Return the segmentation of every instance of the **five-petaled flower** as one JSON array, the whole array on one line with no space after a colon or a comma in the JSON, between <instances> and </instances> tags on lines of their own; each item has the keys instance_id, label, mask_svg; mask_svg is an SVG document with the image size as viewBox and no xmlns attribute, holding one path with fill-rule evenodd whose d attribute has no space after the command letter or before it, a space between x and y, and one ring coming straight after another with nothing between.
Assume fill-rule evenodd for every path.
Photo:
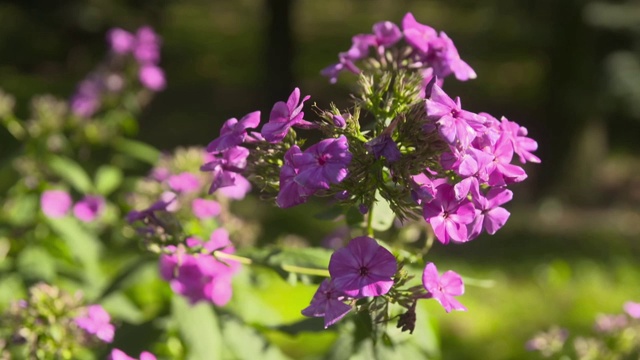
<instances>
[{"instance_id":1,"label":"five-petaled flower","mask_svg":"<svg viewBox=\"0 0 640 360\"><path fill-rule=\"evenodd\" d=\"M466 308L453 297L464 294L464 284L460 275L450 270L440 276L436 267L433 263L428 263L423 272L422 278L423 286L428 292L427 296L435 299L443 306L446 312L450 312L452 310L466 311Z\"/></svg>"},{"instance_id":2,"label":"five-petaled flower","mask_svg":"<svg viewBox=\"0 0 640 360\"><path fill-rule=\"evenodd\" d=\"M330 257L329 269L334 287L349 297L358 298L385 295L393 285L393 277L397 270L397 262L393 254L379 244L372 238L365 236L353 238L346 247L338 250Z\"/></svg>"},{"instance_id":3,"label":"five-petaled flower","mask_svg":"<svg viewBox=\"0 0 640 360\"><path fill-rule=\"evenodd\" d=\"M336 288L331 279L325 279L320 285L313 297L312 301L308 307L302 310L303 315L311 317L324 317L324 327L327 328L343 318L352 308L351 306L344 303L345 294Z\"/></svg>"}]
</instances>

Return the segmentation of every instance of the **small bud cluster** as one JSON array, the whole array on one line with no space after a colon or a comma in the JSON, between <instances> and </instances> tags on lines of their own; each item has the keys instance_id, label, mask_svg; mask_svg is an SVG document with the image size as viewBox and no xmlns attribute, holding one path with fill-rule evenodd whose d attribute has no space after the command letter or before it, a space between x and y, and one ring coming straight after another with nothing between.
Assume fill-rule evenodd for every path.
<instances>
[{"instance_id":1,"label":"small bud cluster","mask_svg":"<svg viewBox=\"0 0 640 360\"><path fill-rule=\"evenodd\" d=\"M526 350L538 352L543 358L569 358L582 360L595 359L634 359L640 357L640 303L629 301L623 305L624 313L618 314L599 314L596 318L594 325L595 333L591 336L578 336L569 341L569 331L555 326L549 330L537 334L525 344Z\"/></svg>"},{"instance_id":2,"label":"small bud cluster","mask_svg":"<svg viewBox=\"0 0 640 360\"><path fill-rule=\"evenodd\" d=\"M242 233L239 238L246 242L251 236L250 227L243 226L242 221L229 213L228 207L230 200L243 198L250 189L250 183L237 181L236 186L227 187L217 195L216 200L205 198L208 186L204 175L198 169L201 164L212 158L200 148L177 149L174 155L165 155L151 171L150 175L138 183L136 191L130 195L129 201L137 210L130 211L126 217L127 221L132 224L143 237L148 250L160 254L160 274L170 285L174 292L185 297L192 303L201 301L210 302L220 306L224 305L230 300L232 292L231 285L232 276L240 269L240 263L232 259L235 249L229 238L229 229L233 234ZM237 230L244 228L242 232Z\"/></svg>"},{"instance_id":3,"label":"small bud cluster","mask_svg":"<svg viewBox=\"0 0 640 360\"><path fill-rule=\"evenodd\" d=\"M135 68L138 75L139 83L145 88L153 92L162 91L166 86L164 71L158 65L160 58L160 50L161 40L151 27L145 26L138 29L135 34L119 28L111 29L107 35L107 40L110 46L111 55L105 63L85 78L78 86L75 93L70 100L70 106L73 113L80 118L90 118L102 108L103 102L109 102L110 98L117 97L124 89L127 80L125 74L130 72L129 67Z\"/></svg>"},{"instance_id":4,"label":"small bud cluster","mask_svg":"<svg viewBox=\"0 0 640 360\"><path fill-rule=\"evenodd\" d=\"M4 344L0 349L0 358L33 359L75 359L89 348L100 346L105 343L110 343L114 340L115 327L111 322L111 316L98 304L85 306L81 294L71 295L55 287L40 282L29 290L29 299L16 301L1 315L0 330L0 343Z\"/></svg>"}]
</instances>

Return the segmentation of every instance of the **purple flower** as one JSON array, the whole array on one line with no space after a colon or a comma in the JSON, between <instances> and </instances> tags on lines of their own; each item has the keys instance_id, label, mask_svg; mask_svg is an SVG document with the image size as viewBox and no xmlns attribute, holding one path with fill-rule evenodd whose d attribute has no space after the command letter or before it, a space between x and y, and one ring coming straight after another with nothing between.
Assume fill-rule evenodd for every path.
<instances>
[{"instance_id":1,"label":"purple flower","mask_svg":"<svg viewBox=\"0 0 640 360\"><path fill-rule=\"evenodd\" d=\"M40 200L41 209L46 216L50 218L59 218L65 216L71 206L72 202L71 196L65 191L61 190L48 190L42 193Z\"/></svg>"},{"instance_id":2,"label":"purple flower","mask_svg":"<svg viewBox=\"0 0 640 360\"><path fill-rule=\"evenodd\" d=\"M454 102L437 84L433 84L430 98L426 100L425 106L428 118L433 121L436 121L440 133L447 142L452 145L460 145L463 149L467 148L476 135L476 129L483 128L484 118L476 114L466 111L461 108L460 100L458 97Z\"/></svg>"},{"instance_id":3,"label":"purple flower","mask_svg":"<svg viewBox=\"0 0 640 360\"><path fill-rule=\"evenodd\" d=\"M348 144L346 136L342 135L338 138L325 139L311 146L301 154L292 155L295 157L299 156L300 160L296 160L301 169L295 179L297 183L310 190L329 189L330 184L337 184L346 178L348 174L348 166L351 160L352 156L348 149Z\"/></svg>"},{"instance_id":4,"label":"purple flower","mask_svg":"<svg viewBox=\"0 0 640 360\"><path fill-rule=\"evenodd\" d=\"M109 358L109 360L138 360L134 358L127 355L127 354L120 350L116 348L114 348L111 352ZM143 351L140 355L139 360L154 360L158 359L152 353L145 351Z\"/></svg>"},{"instance_id":5,"label":"purple flower","mask_svg":"<svg viewBox=\"0 0 640 360\"><path fill-rule=\"evenodd\" d=\"M620 330L628 325L628 319L625 315L621 314L614 315L604 314L599 314L596 318L594 328L597 332L603 333L607 333Z\"/></svg>"},{"instance_id":6,"label":"purple flower","mask_svg":"<svg viewBox=\"0 0 640 360\"><path fill-rule=\"evenodd\" d=\"M187 172L183 172L177 175L173 175L168 178L168 183L172 190L183 193L189 193L198 191L200 187L200 181L197 176L191 173Z\"/></svg>"},{"instance_id":7,"label":"purple flower","mask_svg":"<svg viewBox=\"0 0 640 360\"><path fill-rule=\"evenodd\" d=\"M373 153L375 158L378 159L383 155L389 164L400 160L402 155L397 145L389 135L385 134L381 134L381 135L365 143L365 147L369 152Z\"/></svg>"},{"instance_id":8,"label":"purple flower","mask_svg":"<svg viewBox=\"0 0 640 360\"><path fill-rule=\"evenodd\" d=\"M243 176L236 173L234 183L235 184L218 189L218 194L231 199L240 200L244 198L247 193L251 191L251 183Z\"/></svg>"},{"instance_id":9,"label":"purple flower","mask_svg":"<svg viewBox=\"0 0 640 360\"><path fill-rule=\"evenodd\" d=\"M503 135L490 150L495 159L487 166L487 171L489 175L488 185L493 186L501 186L516 182L520 182L527 178L526 172L519 166L511 164L514 152L512 143L508 139L503 132Z\"/></svg>"},{"instance_id":10,"label":"purple flower","mask_svg":"<svg viewBox=\"0 0 640 360\"><path fill-rule=\"evenodd\" d=\"M79 84L73 96L71 97L70 102L71 111L76 115L83 118L88 118L95 114L99 109L102 102L102 96L104 89L104 85L101 77L95 74L90 74L87 78L83 79Z\"/></svg>"},{"instance_id":11,"label":"purple flower","mask_svg":"<svg viewBox=\"0 0 640 360\"><path fill-rule=\"evenodd\" d=\"M218 189L218 188L235 185L236 178L236 174L244 170L247 164L247 158L249 155L249 150L243 147L236 146L230 148L219 154L214 154L211 161L203 165L200 170L203 171L211 171L213 176L213 180L208 193L212 193Z\"/></svg>"},{"instance_id":12,"label":"purple flower","mask_svg":"<svg viewBox=\"0 0 640 360\"><path fill-rule=\"evenodd\" d=\"M335 289L342 292L346 295L355 298L374 296L379 296L387 293L393 285L393 277L397 270L397 262L394 256L386 249L378 244L373 238L362 236L351 240L347 246L335 252L331 257L329 265L329 270Z\"/></svg>"},{"instance_id":13,"label":"purple flower","mask_svg":"<svg viewBox=\"0 0 640 360\"><path fill-rule=\"evenodd\" d=\"M333 283L330 279L325 279L320 285L313 297L309 306L301 311L303 315L310 317L324 317L324 325L325 329L334 324L345 316L353 308L342 301L345 297L343 293L336 289Z\"/></svg>"},{"instance_id":14,"label":"purple flower","mask_svg":"<svg viewBox=\"0 0 640 360\"><path fill-rule=\"evenodd\" d=\"M103 197L91 195L88 195L74 205L73 210L74 216L78 219L84 222L90 222L94 220L101 215L104 210L105 206L105 201Z\"/></svg>"},{"instance_id":15,"label":"purple flower","mask_svg":"<svg viewBox=\"0 0 640 360\"><path fill-rule=\"evenodd\" d=\"M219 203L213 200L209 200L197 198L193 200L192 205L192 209L193 213L197 218L202 219L206 219L215 217L221 213L221 207Z\"/></svg>"},{"instance_id":16,"label":"purple flower","mask_svg":"<svg viewBox=\"0 0 640 360\"><path fill-rule=\"evenodd\" d=\"M224 124L220 132L220 136L212 141L207 147L206 151L215 153L220 152L235 146L242 144L247 136L247 128L256 128L260 122L260 111L255 111L246 115L239 121L235 118L228 119Z\"/></svg>"},{"instance_id":17,"label":"purple flower","mask_svg":"<svg viewBox=\"0 0 640 360\"><path fill-rule=\"evenodd\" d=\"M304 102L310 98L310 96L306 96L300 101L300 89L296 87L289 97L286 103L282 101L277 102L273 107L270 114L269 122L264 125L261 131L262 136L269 142L274 143L282 141L292 126L310 127L312 124L303 119L304 114L302 110Z\"/></svg>"},{"instance_id":18,"label":"purple flower","mask_svg":"<svg viewBox=\"0 0 640 360\"><path fill-rule=\"evenodd\" d=\"M313 194L314 190L301 185L296 180L296 178L302 165L302 152L298 146L294 145L284 154L284 163L281 168L279 177L280 183L280 188L276 200L276 202L280 208L288 208L306 202L307 198Z\"/></svg>"},{"instance_id":19,"label":"purple flower","mask_svg":"<svg viewBox=\"0 0 640 360\"><path fill-rule=\"evenodd\" d=\"M436 266L432 263L428 263L425 268L422 277L423 287L429 292L430 296L438 301L444 308L447 313L453 310L466 311L466 308L453 297L464 294L464 286L461 276L452 271L447 271L441 276L439 276Z\"/></svg>"},{"instance_id":20,"label":"purple flower","mask_svg":"<svg viewBox=\"0 0 640 360\"><path fill-rule=\"evenodd\" d=\"M384 22L379 22L373 25L373 32L376 39L377 45L387 47L391 46L398 42L402 37L402 33L397 25L389 21L382 21Z\"/></svg>"},{"instance_id":21,"label":"purple flower","mask_svg":"<svg viewBox=\"0 0 640 360\"><path fill-rule=\"evenodd\" d=\"M464 81L476 78L476 74L470 66L460 58L459 54L453 42L444 32L440 32L439 37L432 39L428 44L428 52L424 54L423 61L434 69L434 74L441 79L453 73L458 80Z\"/></svg>"},{"instance_id":22,"label":"purple flower","mask_svg":"<svg viewBox=\"0 0 640 360\"><path fill-rule=\"evenodd\" d=\"M163 90L166 86L166 83L164 71L159 67L153 64L145 64L140 68L139 73L139 79L141 84L146 88L150 90L155 92Z\"/></svg>"},{"instance_id":23,"label":"purple flower","mask_svg":"<svg viewBox=\"0 0 640 360\"><path fill-rule=\"evenodd\" d=\"M530 152L537 150L538 146L537 142L527 136L528 132L526 128L521 126L514 122L510 121L504 117L502 117L500 126L511 142L513 146L515 153L518 154L520 162L523 164L528 161L530 162L539 163L542 161L537 157Z\"/></svg>"},{"instance_id":24,"label":"purple flower","mask_svg":"<svg viewBox=\"0 0 640 360\"><path fill-rule=\"evenodd\" d=\"M370 47L376 46L378 42L376 35L368 34L359 34L352 37L352 45L350 49L346 52L340 53L339 57L346 67L354 72L359 72L353 63L354 62L365 58L368 56ZM380 28L381 36L385 29Z\"/></svg>"},{"instance_id":25,"label":"purple flower","mask_svg":"<svg viewBox=\"0 0 640 360\"><path fill-rule=\"evenodd\" d=\"M402 26L405 39L407 43L423 54L427 54L432 41L437 38L437 34L436 30L428 26L418 23L412 13L408 12L404 17L402 21Z\"/></svg>"},{"instance_id":26,"label":"purple flower","mask_svg":"<svg viewBox=\"0 0 640 360\"><path fill-rule=\"evenodd\" d=\"M635 319L640 319L640 303L638 303L629 301L625 303L623 307L625 312L631 317Z\"/></svg>"},{"instance_id":27,"label":"purple flower","mask_svg":"<svg viewBox=\"0 0 640 360\"><path fill-rule=\"evenodd\" d=\"M337 114L334 114L332 117L333 123L336 127L343 128L347 127L346 126L346 122L345 118L341 115Z\"/></svg>"},{"instance_id":28,"label":"purple flower","mask_svg":"<svg viewBox=\"0 0 640 360\"><path fill-rule=\"evenodd\" d=\"M86 308L86 314L75 318L74 321L78 327L84 330L89 334L94 335L101 340L108 343L112 342L114 337L115 327L110 322L111 319L108 313L99 305L91 305Z\"/></svg>"},{"instance_id":29,"label":"purple flower","mask_svg":"<svg viewBox=\"0 0 640 360\"><path fill-rule=\"evenodd\" d=\"M110 45L113 52L123 55L128 53L132 51L135 45L135 39L134 35L127 31L120 28L111 28L107 33L107 40Z\"/></svg>"},{"instance_id":30,"label":"purple flower","mask_svg":"<svg viewBox=\"0 0 640 360\"><path fill-rule=\"evenodd\" d=\"M453 186L449 184L443 184L437 187L436 197L431 201L423 205L423 214L425 219L432 227L437 238L441 243L446 244L451 240L456 241L463 242L468 240L467 228L466 225L472 223L475 217L475 209L472 203L465 199L461 200L457 200Z\"/></svg>"},{"instance_id":31,"label":"purple flower","mask_svg":"<svg viewBox=\"0 0 640 360\"><path fill-rule=\"evenodd\" d=\"M160 38L151 27L145 26L138 29L136 33L136 42L133 51L134 56L140 64L157 64L160 57Z\"/></svg>"},{"instance_id":32,"label":"purple flower","mask_svg":"<svg viewBox=\"0 0 640 360\"><path fill-rule=\"evenodd\" d=\"M154 213L158 211L169 211L169 207L171 207L177 201L177 197L174 193L168 192L168 194L173 194L173 196L166 196L167 192L162 194L161 199L153 203L149 208L139 211L133 210L128 213L126 217L126 221L131 224L137 221L140 221L149 218L155 219L156 218Z\"/></svg>"},{"instance_id":33,"label":"purple flower","mask_svg":"<svg viewBox=\"0 0 640 360\"><path fill-rule=\"evenodd\" d=\"M472 200L476 209L476 215L474 221L470 226L471 232L469 238L474 238L479 235L483 227L487 233L491 235L495 234L506 222L511 214L508 211L500 206L512 199L513 195L512 191L502 188L491 188L485 198L476 188L472 190Z\"/></svg>"}]
</instances>

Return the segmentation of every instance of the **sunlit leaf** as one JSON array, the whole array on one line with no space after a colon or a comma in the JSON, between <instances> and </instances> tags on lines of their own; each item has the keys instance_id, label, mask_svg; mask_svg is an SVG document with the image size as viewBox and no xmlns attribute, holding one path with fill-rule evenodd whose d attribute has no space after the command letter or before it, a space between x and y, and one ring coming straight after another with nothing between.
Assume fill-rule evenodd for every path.
<instances>
[{"instance_id":1,"label":"sunlit leaf","mask_svg":"<svg viewBox=\"0 0 640 360\"><path fill-rule=\"evenodd\" d=\"M389 229L392 225L395 218L395 214L391 209L388 201L381 196L379 190L376 194L376 201L372 210L372 226L374 230L381 231L385 231Z\"/></svg>"},{"instance_id":2,"label":"sunlit leaf","mask_svg":"<svg viewBox=\"0 0 640 360\"><path fill-rule=\"evenodd\" d=\"M117 189L121 184L123 179L123 175L122 171L118 168L113 166L105 165L99 168L96 173L95 178L96 189L98 193L102 195L107 196Z\"/></svg>"},{"instance_id":3,"label":"sunlit leaf","mask_svg":"<svg viewBox=\"0 0 640 360\"><path fill-rule=\"evenodd\" d=\"M189 305L185 299L177 295L172 298L172 315L174 320L177 324L182 338L186 344L188 349L188 353L187 360L214 360L222 358L222 353L223 345L219 322L211 304L200 303L196 305ZM225 348L229 344L224 344Z\"/></svg>"}]
</instances>

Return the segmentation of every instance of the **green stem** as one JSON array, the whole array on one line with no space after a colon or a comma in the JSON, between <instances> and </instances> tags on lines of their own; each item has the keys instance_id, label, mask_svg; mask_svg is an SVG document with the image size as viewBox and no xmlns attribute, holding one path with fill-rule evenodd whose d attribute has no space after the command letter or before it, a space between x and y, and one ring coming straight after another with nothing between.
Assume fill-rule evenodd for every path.
<instances>
[{"instance_id":1,"label":"green stem","mask_svg":"<svg viewBox=\"0 0 640 360\"><path fill-rule=\"evenodd\" d=\"M330 276L328 270L324 269L310 268L298 266L293 265L281 264L281 268L285 271L292 273L321 276L326 277ZM235 261L247 265L251 265L253 262L253 260L249 258L226 253L221 251L214 251L213 254L216 258L218 258Z\"/></svg>"},{"instance_id":2,"label":"green stem","mask_svg":"<svg viewBox=\"0 0 640 360\"><path fill-rule=\"evenodd\" d=\"M374 236L374 230L372 225L373 221L373 217L374 203L372 202L368 209L367 226L367 234L368 236L373 238Z\"/></svg>"}]
</instances>

